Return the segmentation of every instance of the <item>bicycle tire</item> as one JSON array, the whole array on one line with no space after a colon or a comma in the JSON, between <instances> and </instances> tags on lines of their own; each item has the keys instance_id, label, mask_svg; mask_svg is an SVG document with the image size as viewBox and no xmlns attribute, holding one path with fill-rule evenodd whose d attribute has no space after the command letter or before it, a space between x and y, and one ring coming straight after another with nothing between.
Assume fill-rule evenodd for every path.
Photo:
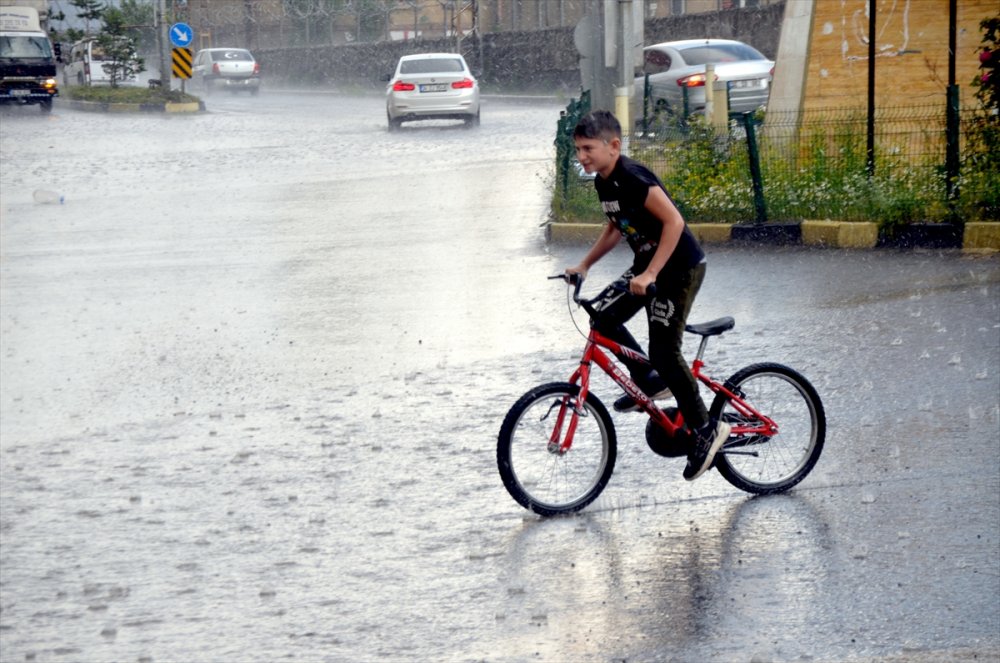
<instances>
[{"instance_id":1,"label":"bicycle tire","mask_svg":"<svg viewBox=\"0 0 1000 663\"><path fill-rule=\"evenodd\" d=\"M727 381L726 386L778 425L779 433L773 437L732 435L716 457L716 467L725 479L735 487L750 493L764 495L784 492L796 485L810 473L817 463L825 443L826 423L825 412L818 393L808 380L794 369L775 363L757 363L739 370ZM731 405L727 397L720 393L714 398L710 411L711 417L735 423L747 423Z\"/></svg>"},{"instance_id":2,"label":"bicycle tire","mask_svg":"<svg viewBox=\"0 0 1000 663\"><path fill-rule=\"evenodd\" d=\"M558 412L564 399L577 404L580 386L572 383L548 383L531 389L516 401L505 417L498 436L497 465L503 484L514 500L524 507L542 516L551 516L579 511L595 500L607 485L616 462L617 442L613 421L607 409L597 397L589 393L583 404L572 446L565 452L551 450L549 442Z\"/></svg>"}]
</instances>

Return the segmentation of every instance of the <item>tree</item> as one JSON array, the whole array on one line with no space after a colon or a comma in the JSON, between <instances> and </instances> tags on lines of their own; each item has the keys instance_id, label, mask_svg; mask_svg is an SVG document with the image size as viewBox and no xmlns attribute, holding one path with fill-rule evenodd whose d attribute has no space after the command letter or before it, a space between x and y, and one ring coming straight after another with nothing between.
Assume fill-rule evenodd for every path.
<instances>
[{"instance_id":1,"label":"tree","mask_svg":"<svg viewBox=\"0 0 1000 663\"><path fill-rule=\"evenodd\" d=\"M155 53L156 47L156 33L154 25L154 7L148 0L121 0L120 7L128 32L136 41L138 50L144 53Z\"/></svg>"},{"instance_id":2,"label":"tree","mask_svg":"<svg viewBox=\"0 0 1000 663\"><path fill-rule=\"evenodd\" d=\"M976 91L975 95L982 104L982 109L971 117L966 126L962 173L964 190L972 194L972 214L986 220L1000 220L1000 179L997 175L997 165L1000 161L1000 16L982 20L980 26L984 34L979 56L981 73L971 82Z\"/></svg>"},{"instance_id":3,"label":"tree","mask_svg":"<svg viewBox=\"0 0 1000 663\"><path fill-rule=\"evenodd\" d=\"M84 19L86 27L86 33L90 34L90 22L100 20L105 9L105 7L101 0L70 0L70 4L77 9L77 14L79 18Z\"/></svg>"},{"instance_id":4,"label":"tree","mask_svg":"<svg viewBox=\"0 0 1000 663\"><path fill-rule=\"evenodd\" d=\"M120 9L113 7L108 7L103 12L104 28L96 40L110 61L102 66L105 72L109 76L112 87L117 87L120 82L124 81L145 70L143 58L138 57L135 39L130 35L125 13Z\"/></svg>"},{"instance_id":5,"label":"tree","mask_svg":"<svg viewBox=\"0 0 1000 663\"><path fill-rule=\"evenodd\" d=\"M984 33L979 57L980 63L980 73L972 84L977 90L976 95L986 110L991 112L995 117L1000 113L1000 16L982 20L980 27Z\"/></svg>"}]
</instances>

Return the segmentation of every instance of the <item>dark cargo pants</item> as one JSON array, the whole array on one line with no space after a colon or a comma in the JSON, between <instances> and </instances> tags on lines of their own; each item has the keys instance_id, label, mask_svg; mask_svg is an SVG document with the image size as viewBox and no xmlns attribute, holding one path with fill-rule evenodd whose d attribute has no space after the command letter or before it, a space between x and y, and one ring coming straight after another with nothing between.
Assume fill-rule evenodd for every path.
<instances>
[{"instance_id":1,"label":"dark cargo pants","mask_svg":"<svg viewBox=\"0 0 1000 663\"><path fill-rule=\"evenodd\" d=\"M708 423L708 414L689 366L682 353L683 336L687 318L706 272L705 262L682 274L660 275L656 282L657 293L654 298L635 296L618 288L627 287L634 274L631 268L604 290L596 306L599 313L592 326L599 332L626 347L641 352L641 348L624 324L645 307L649 328L649 356L651 364L673 394L689 429L699 428ZM622 359L634 382L649 393L655 381L646 368L636 362Z\"/></svg>"}]
</instances>

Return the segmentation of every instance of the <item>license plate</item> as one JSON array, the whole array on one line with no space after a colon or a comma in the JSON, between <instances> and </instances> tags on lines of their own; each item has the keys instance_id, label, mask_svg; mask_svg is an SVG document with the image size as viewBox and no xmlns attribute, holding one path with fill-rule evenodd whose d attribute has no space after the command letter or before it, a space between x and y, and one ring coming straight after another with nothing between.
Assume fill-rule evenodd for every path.
<instances>
[{"instance_id":1,"label":"license plate","mask_svg":"<svg viewBox=\"0 0 1000 663\"><path fill-rule=\"evenodd\" d=\"M428 92L442 92L447 90L447 85L443 84L422 84L419 86L419 90L421 93Z\"/></svg>"},{"instance_id":2,"label":"license plate","mask_svg":"<svg viewBox=\"0 0 1000 663\"><path fill-rule=\"evenodd\" d=\"M730 84L733 89L751 89L762 88L766 86L766 79L753 79L751 80L740 80L732 81Z\"/></svg>"},{"instance_id":3,"label":"license plate","mask_svg":"<svg viewBox=\"0 0 1000 663\"><path fill-rule=\"evenodd\" d=\"M26 89L10 89L10 95L18 97L27 96L31 95L31 91Z\"/></svg>"}]
</instances>

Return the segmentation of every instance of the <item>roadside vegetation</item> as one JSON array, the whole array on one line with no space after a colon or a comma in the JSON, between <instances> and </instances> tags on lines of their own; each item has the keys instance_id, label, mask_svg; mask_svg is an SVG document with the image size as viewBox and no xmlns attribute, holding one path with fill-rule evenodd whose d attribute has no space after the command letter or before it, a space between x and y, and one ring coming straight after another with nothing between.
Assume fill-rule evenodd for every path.
<instances>
[{"instance_id":1,"label":"roadside vegetation","mask_svg":"<svg viewBox=\"0 0 1000 663\"><path fill-rule=\"evenodd\" d=\"M200 101L197 97L174 90L134 86L127 84L135 75L146 71L145 62L138 54L140 50L149 51L155 49L156 43L153 27L153 5L137 0L122 0L118 6L103 3L98 0L71 0L70 4L77 9L78 16L86 21L86 31L71 27L56 35L56 39L71 44L91 36L110 59L104 67L111 84L98 86L60 86L60 95L67 99L103 103L155 104L195 102ZM65 15L61 12L52 18L56 21L65 21ZM90 30L92 23L102 26L96 33Z\"/></svg>"},{"instance_id":2,"label":"roadside vegetation","mask_svg":"<svg viewBox=\"0 0 1000 663\"><path fill-rule=\"evenodd\" d=\"M931 108L888 109L875 120L882 134L878 140L874 173L868 174L864 112L838 110L790 118L770 117L756 131L767 221L773 222L825 219L848 221L877 221L884 232L916 222L965 221L1000 221L1000 17L982 21L983 38L980 56L980 75L971 83L978 104L961 109L960 162L954 195L949 199L945 168L944 104ZM756 216L746 136L743 126L735 122L721 132L694 119L684 124L671 117L653 125L646 134L631 138L629 154L649 166L660 177L687 220L694 222L754 223ZM593 186L570 169L564 181L560 172L552 205L552 218L558 221L603 221Z\"/></svg>"}]
</instances>

